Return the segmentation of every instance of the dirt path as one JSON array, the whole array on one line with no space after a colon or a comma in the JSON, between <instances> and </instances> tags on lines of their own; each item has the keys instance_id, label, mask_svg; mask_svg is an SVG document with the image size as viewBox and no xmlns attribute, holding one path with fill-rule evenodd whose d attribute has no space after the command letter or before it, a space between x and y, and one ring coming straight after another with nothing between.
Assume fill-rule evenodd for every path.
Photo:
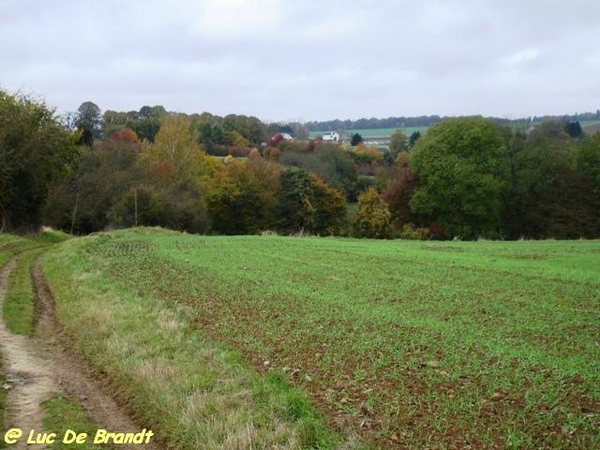
<instances>
[{"instance_id":1,"label":"dirt path","mask_svg":"<svg viewBox=\"0 0 600 450\"><path fill-rule=\"evenodd\" d=\"M5 266L0 275L0 348L3 358L7 381L11 388L7 396L8 428L18 427L24 430L42 430L42 416L41 403L47 399L56 392L54 381L45 360L31 340L24 336L12 334L7 328L3 319L2 305L6 290L9 275L15 265L15 259L13 259ZM21 442L13 448L26 448L25 442Z\"/></svg>"},{"instance_id":2,"label":"dirt path","mask_svg":"<svg viewBox=\"0 0 600 450\"><path fill-rule=\"evenodd\" d=\"M9 275L15 264L14 258L0 271L0 348L10 389L7 396L7 411L8 415L7 428L21 428L26 435L33 429L41 432L43 414L41 403L58 393L65 394L79 403L83 408L90 421L99 428L118 433L130 432L138 433L144 428L135 424L98 382L94 380L85 364L78 358L64 350L60 345L61 328L55 316L53 297L37 262L32 271L34 284L36 319L36 338L29 338L11 333L5 325L2 314L2 305L6 291ZM153 442L149 444L136 445L124 444L117 447L125 449L159 449ZM9 448L20 449L28 448L24 438ZM36 450L46 448L41 445L35 445Z\"/></svg>"}]
</instances>

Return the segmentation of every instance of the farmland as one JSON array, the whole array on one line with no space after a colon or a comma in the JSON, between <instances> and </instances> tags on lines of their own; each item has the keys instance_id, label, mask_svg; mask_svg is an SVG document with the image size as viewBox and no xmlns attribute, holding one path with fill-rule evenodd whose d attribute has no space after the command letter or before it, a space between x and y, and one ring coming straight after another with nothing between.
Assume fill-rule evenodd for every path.
<instances>
[{"instance_id":1,"label":"farmland","mask_svg":"<svg viewBox=\"0 0 600 450\"><path fill-rule=\"evenodd\" d=\"M107 378L139 420L149 424L174 448L306 447L335 448L345 442L345 448L559 448L586 449L600 446L600 279L600 241L540 242L411 242L265 236L237 237L204 237L146 229L96 235L59 244L44 256L44 270L57 302L57 313L74 348L88 360L93 370Z\"/></svg>"},{"instance_id":2,"label":"farmland","mask_svg":"<svg viewBox=\"0 0 600 450\"><path fill-rule=\"evenodd\" d=\"M358 133L366 140L376 138L380 138L387 139L398 129L400 129L405 135L409 136L413 133L419 131L422 135L427 129L427 127L402 127L398 128L368 129L347 130L348 136ZM325 130L321 131L314 131L310 132L310 137L313 138L319 137L326 133L334 130Z\"/></svg>"},{"instance_id":3,"label":"farmland","mask_svg":"<svg viewBox=\"0 0 600 450\"><path fill-rule=\"evenodd\" d=\"M400 128L363 129L351 130L347 130L348 136L351 136L356 133L360 134L365 140L377 138L385 140L389 138L397 129L400 129L406 136L410 136L413 132L418 132L422 134L426 132L428 127L400 127ZM590 120L586 121L581 121L580 123L584 131L593 130L592 132L598 131L596 129L600 123L598 120ZM336 130L323 130L319 131L310 131L310 138L317 138L328 132Z\"/></svg>"}]
</instances>

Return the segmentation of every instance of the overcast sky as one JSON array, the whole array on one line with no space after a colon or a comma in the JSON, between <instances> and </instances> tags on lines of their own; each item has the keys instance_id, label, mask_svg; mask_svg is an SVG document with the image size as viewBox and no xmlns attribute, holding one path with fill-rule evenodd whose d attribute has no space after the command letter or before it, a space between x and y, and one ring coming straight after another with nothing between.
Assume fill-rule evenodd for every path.
<instances>
[{"instance_id":1,"label":"overcast sky","mask_svg":"<svg viewBox=\"0 0 600 450\"><path fill-rule=\"evenodd\" d=\"M76 110L83 101L93 101L103 110L128 111L159 104L172 111L254 115L264 120L316 120L395 116L479 114L513 118L526 116L596 111L600 106L600 0L342 0L93 0L0 0L0 89L38 94L61 112Z\"/></svg>"}]
</instances>

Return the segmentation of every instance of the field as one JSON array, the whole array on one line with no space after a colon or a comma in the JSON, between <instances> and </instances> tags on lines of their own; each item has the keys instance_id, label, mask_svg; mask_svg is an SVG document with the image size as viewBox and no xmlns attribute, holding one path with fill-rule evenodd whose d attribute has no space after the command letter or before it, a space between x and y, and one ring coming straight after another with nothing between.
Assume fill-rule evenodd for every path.
<instances>
[{"instance_id":1,"label":"field","mask_svg":"<svg viewBox=\"0 0 600 450\"><path fill-rule=\"evenodd\" d=\"M367 140L375 138L382 138L387 139L399 128L387 128L383 129L369 129L347 130L348 136L350 137L354 134L358 133L362 136L364 140ZM398 129L401 129L408 138L413 132L418 131L422 134L427 130L427 127L402 127ZM326 133L334 130L326 130L322 131L314 131L310 132L310 137L313 138L319 137Z\"/></svg>"},{"instance_id":2,"label":"field","mask_svg":"<svg viewBox=\"0 0 600 450\"><path fill-rule=\"evenodd\" d=\"M584 130L589 127L595 126L600 124L600 120L590 120L586 121L581 121L580 124Z\"/></svg>"},{"instance_id":3,"label":"field","mask_svg":"<svg viewBox=\"0 0 600 450\"><path fill-rule=\"evenodd\" d=\"M452 448L587 449L600 447L600 241L542 242L412 242L264 236L240 237L203 237L145 229L95 235L57 245L44 256L44 270L57 302L57 313L73 346L106 381L117 388L121 400L140 422L152 427L172 448Z\"/></svg>"},{"instance_id":4,"label":"field","mask_svg":"<svg viewBox=\"0 0 600 450\"><path fill-rule=\"evenodd\" d=\"M377 138L387 139L399 128L386 128L384 129L369 129L347 130L348 135L350 138L353 134L358 133L366 140ZM600 124L600 120L590 121L581 121L580 123L585 133L586 129L593 130L595 132ZM408 136L417 131L423 135L426 131L428 127L402 127L400 128L406 136ZM310 138L317 138L328 132L336 130L323 130L321 131L310 131Z\"/></svg>"}]
</instances>

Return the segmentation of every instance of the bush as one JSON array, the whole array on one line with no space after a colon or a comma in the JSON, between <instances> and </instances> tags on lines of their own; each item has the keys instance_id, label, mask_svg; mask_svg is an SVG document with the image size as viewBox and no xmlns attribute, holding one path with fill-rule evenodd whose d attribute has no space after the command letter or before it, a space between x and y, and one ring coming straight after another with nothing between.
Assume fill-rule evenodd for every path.
<instances>
[{"instance_id":1,"label":"bush","mask_svg":"<svg viewBox=\"0 0 600 450\"><path fill-rule=\"evenodd\" d=\"M408 223L403 226L399 236L401 239L412 240L425 240L429 239L430 235L429 229L425 228L415 228L413 224Z\"/></svg>"}]
</instances>

